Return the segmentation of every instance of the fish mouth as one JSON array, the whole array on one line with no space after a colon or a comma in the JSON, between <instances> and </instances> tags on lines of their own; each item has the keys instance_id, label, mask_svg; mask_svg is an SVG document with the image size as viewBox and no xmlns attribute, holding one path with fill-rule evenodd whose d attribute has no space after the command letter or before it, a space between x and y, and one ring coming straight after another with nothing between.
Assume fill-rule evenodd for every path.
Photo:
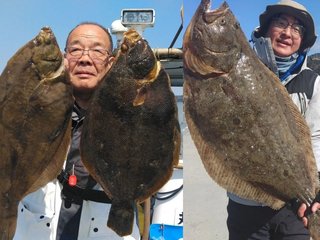
<instances>
[{"instance_id":1,"label":"fish mouth","mask_svg":"<svg viewBox=\"0 0 320 240\"><path fill-rule=\"evenodd\" d=\"M140 40L141 39L143 38L135 31L136 30L131 29L129 30L128 31L124 33L124 39L126 39L129 43L134 44Z\"/></svg>"},{"instance_id":2,"label":"fish mouth","mask_svg":"<svg viewBox=\"0 0 320 240\"><path fill-rule=\"evenodd\" d=\"M35 45L39 45L43 43L48 43L54 41L56 41L53 32L50 27L43 27L36 38L34 39L34 43Z\"/></svg>"},{"instance_id":3,"label":"fish mouth","mask_svg":"<svg viewBox=\"0 0 320 240\"><path fill-rule=\"evenodd\" d=\"M58 46L56 39L53 32L50 27L43 27L38 34L33 40L33 47L37 49L39 46L40 50L36 50L32 55L31 64L33 64L39 73L40 77L47 80L55 78L59 75L64 71L64 63L62 53Z\"/></svg>"},{"instance_id":4,"label":"fish mouth","mask_svg":"<svg viewBox=\"0 0 320 240\"><path fill-rule=\"evenodd\" d=\"M222 16L226 14L226 13L229 9L229 5L225 2L222 3L219 8L215 9L211 9L211 0L202 0L198 8L191 21L191 23L188 27L185 33L185 42L187 46L189 41L191 37L192 33L191 34L191 29L198 29L195 25L196 21L197 23L198 21L194 19L202 19L206 24L210 24L214 22L217 18ZM198 31L199 35L202 35L202 31L200 30Z\"/></svg>"},{"instance_id":5,"label":"fish mouth","mask_svg":"<svg viewBox=\"0 0 320 240\"><path fill-rule=\"evenodd\" d=\"M204 2L202 16L204 21L209 24L213 22L219 17L226 14L226 13L229 9L229 5L225 2L222 3L219 8L215 9L211 9L211 1L209 0L205 0L201 1Z\"/></svg>"},{"instance_id":6,"label":"fish mouth","mask_svg":"<svg viewBox=\"0 0 320 240\"><path fill-rule=\"evenodd\" d=\"M134 47L138 42L142 40L142 38L135 30L131 29L128 30L128 31L124 33L123 41L121 45L121 52L123 53L127 52L130 48Z\"/></svg>"},{"instance_id":7,"label":"fish mouth","mask_svg":"<svg viewBox=\"0 0 320 240\"><path fill-rule=\"evenodd\" d=\"M211 0L202 0L199 6L200 13L205 13L207 14L223 12L227 9L225 8L229 8L228 4L224 1L220 6L219 8L215 9L211 9Z\"/></svg>"},{"instance_id":8,"label":"fish mouth","mask_svg":"<svg viewBox=\"0 0 320 240\"><path fill-rule=\"evenodd\" d=\"M207 11L210 10L211 6L211 0L202 0L200 5L205 13Z\"/></svg>"},{"instance_id":9,"label":"fish mouth","mask_svg":"<svg viewBox=\"0 0 320 240\"><path fill-rule=\"evenodd\" d=\"M185 33L183 45L184 57L184 65L186 70L187 68L191 72L206 76L221 75L229 72L232 66L231 63L235 61L234 57L238 58L237 54L239 50L238 46L235 42L233 36L236 36L238 27L237 23L230 12L230 8L226 2L222 3L219 8L211 10L211 0L202 0ZM225 60L226 64L218 63Z\"/></svg>"},{"instance_id":10,"label":"fish mouth","mask_svg":"<svg viewBox=\"0 0 320 240\"><path fill-rule=\"evenodd\" d=\"M209 25L217 21L220 26L227 24L226 19L222 16L226 16L228 11L229 11L229 5L225 2L224 2L216 9L211 9L211 1L209 0L202 0L200 6L199 5L200 12L198 12L198 17L196 18L202 18L202 19L204 23ZM229 46L225 48L218 47L220 48L216 48L212 45L203 45L203 50L209 54L213 53L218 55L220 54L224 54L230 52L230 46ZM194 30L193 30L199 37L200 35L202 39L206 37L204 36L205 32L202 28L202 26L194 25Z\"/></svg>"},{"instance_id":11,"label":"fish mouth","mask_svg":"<svg viewBox=\"0 0 320 240\"><path fill-rule=\"evenodd\" d=\"M153 57L155 58L154 54L150 48L146 40L145 40L139 35L137 31L131 29L124 33L123 43L122 41L121 48L121 53L126 56L128 66L132 67L133 68L139 73L139 78L143 76L148 73L149 70L151 70L152 66L151 67L153 61L151 61ZM144 65L144 69L140 68ZM142 63L146 63L149 62L148 64L144 64Z\"/></svg>"}]
</instances>

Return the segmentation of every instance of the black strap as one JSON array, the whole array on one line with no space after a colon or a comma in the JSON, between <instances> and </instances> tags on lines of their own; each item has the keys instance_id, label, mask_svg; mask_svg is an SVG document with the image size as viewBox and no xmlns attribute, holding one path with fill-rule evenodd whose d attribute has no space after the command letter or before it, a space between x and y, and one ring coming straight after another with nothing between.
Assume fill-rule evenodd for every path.
<instances>
[{"instance_id":1,"label":"black strap","mask_svg":"<svg viewBox=\"0 0 320 240\"><path fill-rule=\"evenodd\" d=\"M62 185L63 185L63 189L62 192L65 198L69 201L77 204L81 204L83 200L87 200L97 202L103 203L107 203L111 204L111 200L106 194L104 191L90 189L86 189L80 188L76 186L71 187L68 183L68 174L64 171L62 170L60 174L59 174L57 178Z\"/></svg>"},{"instance_id":2,"label":"black strap","mask_svg":"<svg viewBox=\"0 0 320 240\"><path fill-rule=\"evenodd\" d=\"M183 189L183 185L180 186L180 187L171 191L165 192L157 192L156 196L155 194L155 199L160 200L166 200L173 197L174 196L178 193ZM167 195L165 196L159 196L161 195Z\"/></svg>"},{"instance_id":3,"label":"black strap","mask_svg":"<svg viewBox=\"0 0 320 240\"><path fill-rule=\"evenodd\" d=\"M287 204L288 207L292 209L294 213L297 213L299 208L300 208L300 207L302 203L299 199L295 198L293 199L291 199Z\"/></svg>"},{"instance_id":4,"label":"black strap","mask_svg":"<svg viewBox=\"0 0 320 240\"><path fill-rule=\"evenodd\" d=\"M308 99L311 99L313 94L314 86L315 81L318 75L316 72L310 69L305 69L298 74L288 83L285 86L289 94L294 93L305 93Z\"/></svg>"},{"instance_id":5,"label":"black strap","mask_svg":"<svg viewBox=\"0 0 320 240\"><path fill-rule=\"evenodd\" d=\"M76 101L73 106L72 119L72 133L76 132L82 125L85 118L86 111L80 107L77 103Z\"/></svg>"}]
</instances>

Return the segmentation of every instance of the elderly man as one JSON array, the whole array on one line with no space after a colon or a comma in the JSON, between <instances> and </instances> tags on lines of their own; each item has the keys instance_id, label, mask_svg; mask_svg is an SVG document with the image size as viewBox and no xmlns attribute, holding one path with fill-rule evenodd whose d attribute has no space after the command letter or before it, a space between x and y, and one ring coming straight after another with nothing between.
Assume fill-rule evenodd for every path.
<instances>
[{"instance_id":1,"label":"elderly man","mask_svg":"<svg viewBox=\"0 0 320 240\"><path fill-rule=\"evenodd\" d=\"M75 100L72 118L72 141L64 169L57 179L49 183L37 191L30 194L21 201L18 211L18 219L15 240L38 239L64 240L89 239L115 239L140 239L139 230L136 223L131 236L120 237L110 229L107 226L108 213L111 206L110 201L99 186L87 172L81 161L79 147L82 125L88 105L88 103L94 91L110 68L114 59L112 55L112 39L107 29L97 23L86 22L78 25L70 32L66 42L65 55L65 64L70 76L70 80L73 86L73 92Z\"/></svg>"}]
</instances>

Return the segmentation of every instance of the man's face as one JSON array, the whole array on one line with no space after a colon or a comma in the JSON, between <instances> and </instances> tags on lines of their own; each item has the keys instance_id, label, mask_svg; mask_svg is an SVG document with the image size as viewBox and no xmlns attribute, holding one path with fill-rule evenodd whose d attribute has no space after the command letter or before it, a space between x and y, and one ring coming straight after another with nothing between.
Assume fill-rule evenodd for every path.
<instances>
[{"instance_id":1,"label":"man's face","mask_svg":"<svg viewBox=\"0 0 320 240\"><path fill-rule=\"evenodd\" d=\"M66 58L66 68L69 72L71 82L74 88L75 95L83 93L92 93L108 70L110 69L113 59L110 52L111 47L108 35L104 30L97 26L87 24L89 25L81 25L72 31L69 37L66 49L65 60ZM82 52L83 48L85 51Z\"/></svg>"},{"instance_id":2,"label":"man's face","mask_svg":"<svg viewBox=\"0 0 320 240\"><path fill-rule=\"evenodd\" d=\"M282 14L279 19L271 22L270 26L266 35L268 37L270 37L273 50L276 55L280 57L287 57L298 51L300 47L302 41L302 37L297 31L296 25L299 25L297 20L293 17L289 15Z\"/></svg>"}]
</instances>

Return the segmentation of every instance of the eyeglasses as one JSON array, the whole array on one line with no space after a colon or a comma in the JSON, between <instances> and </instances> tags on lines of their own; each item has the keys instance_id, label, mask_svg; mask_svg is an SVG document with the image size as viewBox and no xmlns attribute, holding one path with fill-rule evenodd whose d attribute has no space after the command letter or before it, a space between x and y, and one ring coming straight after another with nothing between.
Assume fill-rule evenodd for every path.
<instances>
[{"instance_id":1,"label":"eyeglasses","mask_svg":"<svg viewBox=\"0 0 320 240\"><path fill-rule=\"evenodd\" d=\"M286 19L279 17L281 18L273 18L272 21L273 26L279 28L283 30L288 28L290 25L292 35L296 37L302 37L305 32L305 27L297 23L294 23L290 24Z\"/></svg>"},{"instance_id":2,"label":"eyeglasses","mask_svg":"<svg viewBox=\"0 0 320 240\"><path fill-rule=\"evenodd\" d=\"M65 51L77 60L81 58L83 56L85 52L88 52L89 57L96 63L101 63L105 61L110 55L109 51L106 49L101 48L85 49L78 47L67 47Z\"/></svg>"}]
</instances>

